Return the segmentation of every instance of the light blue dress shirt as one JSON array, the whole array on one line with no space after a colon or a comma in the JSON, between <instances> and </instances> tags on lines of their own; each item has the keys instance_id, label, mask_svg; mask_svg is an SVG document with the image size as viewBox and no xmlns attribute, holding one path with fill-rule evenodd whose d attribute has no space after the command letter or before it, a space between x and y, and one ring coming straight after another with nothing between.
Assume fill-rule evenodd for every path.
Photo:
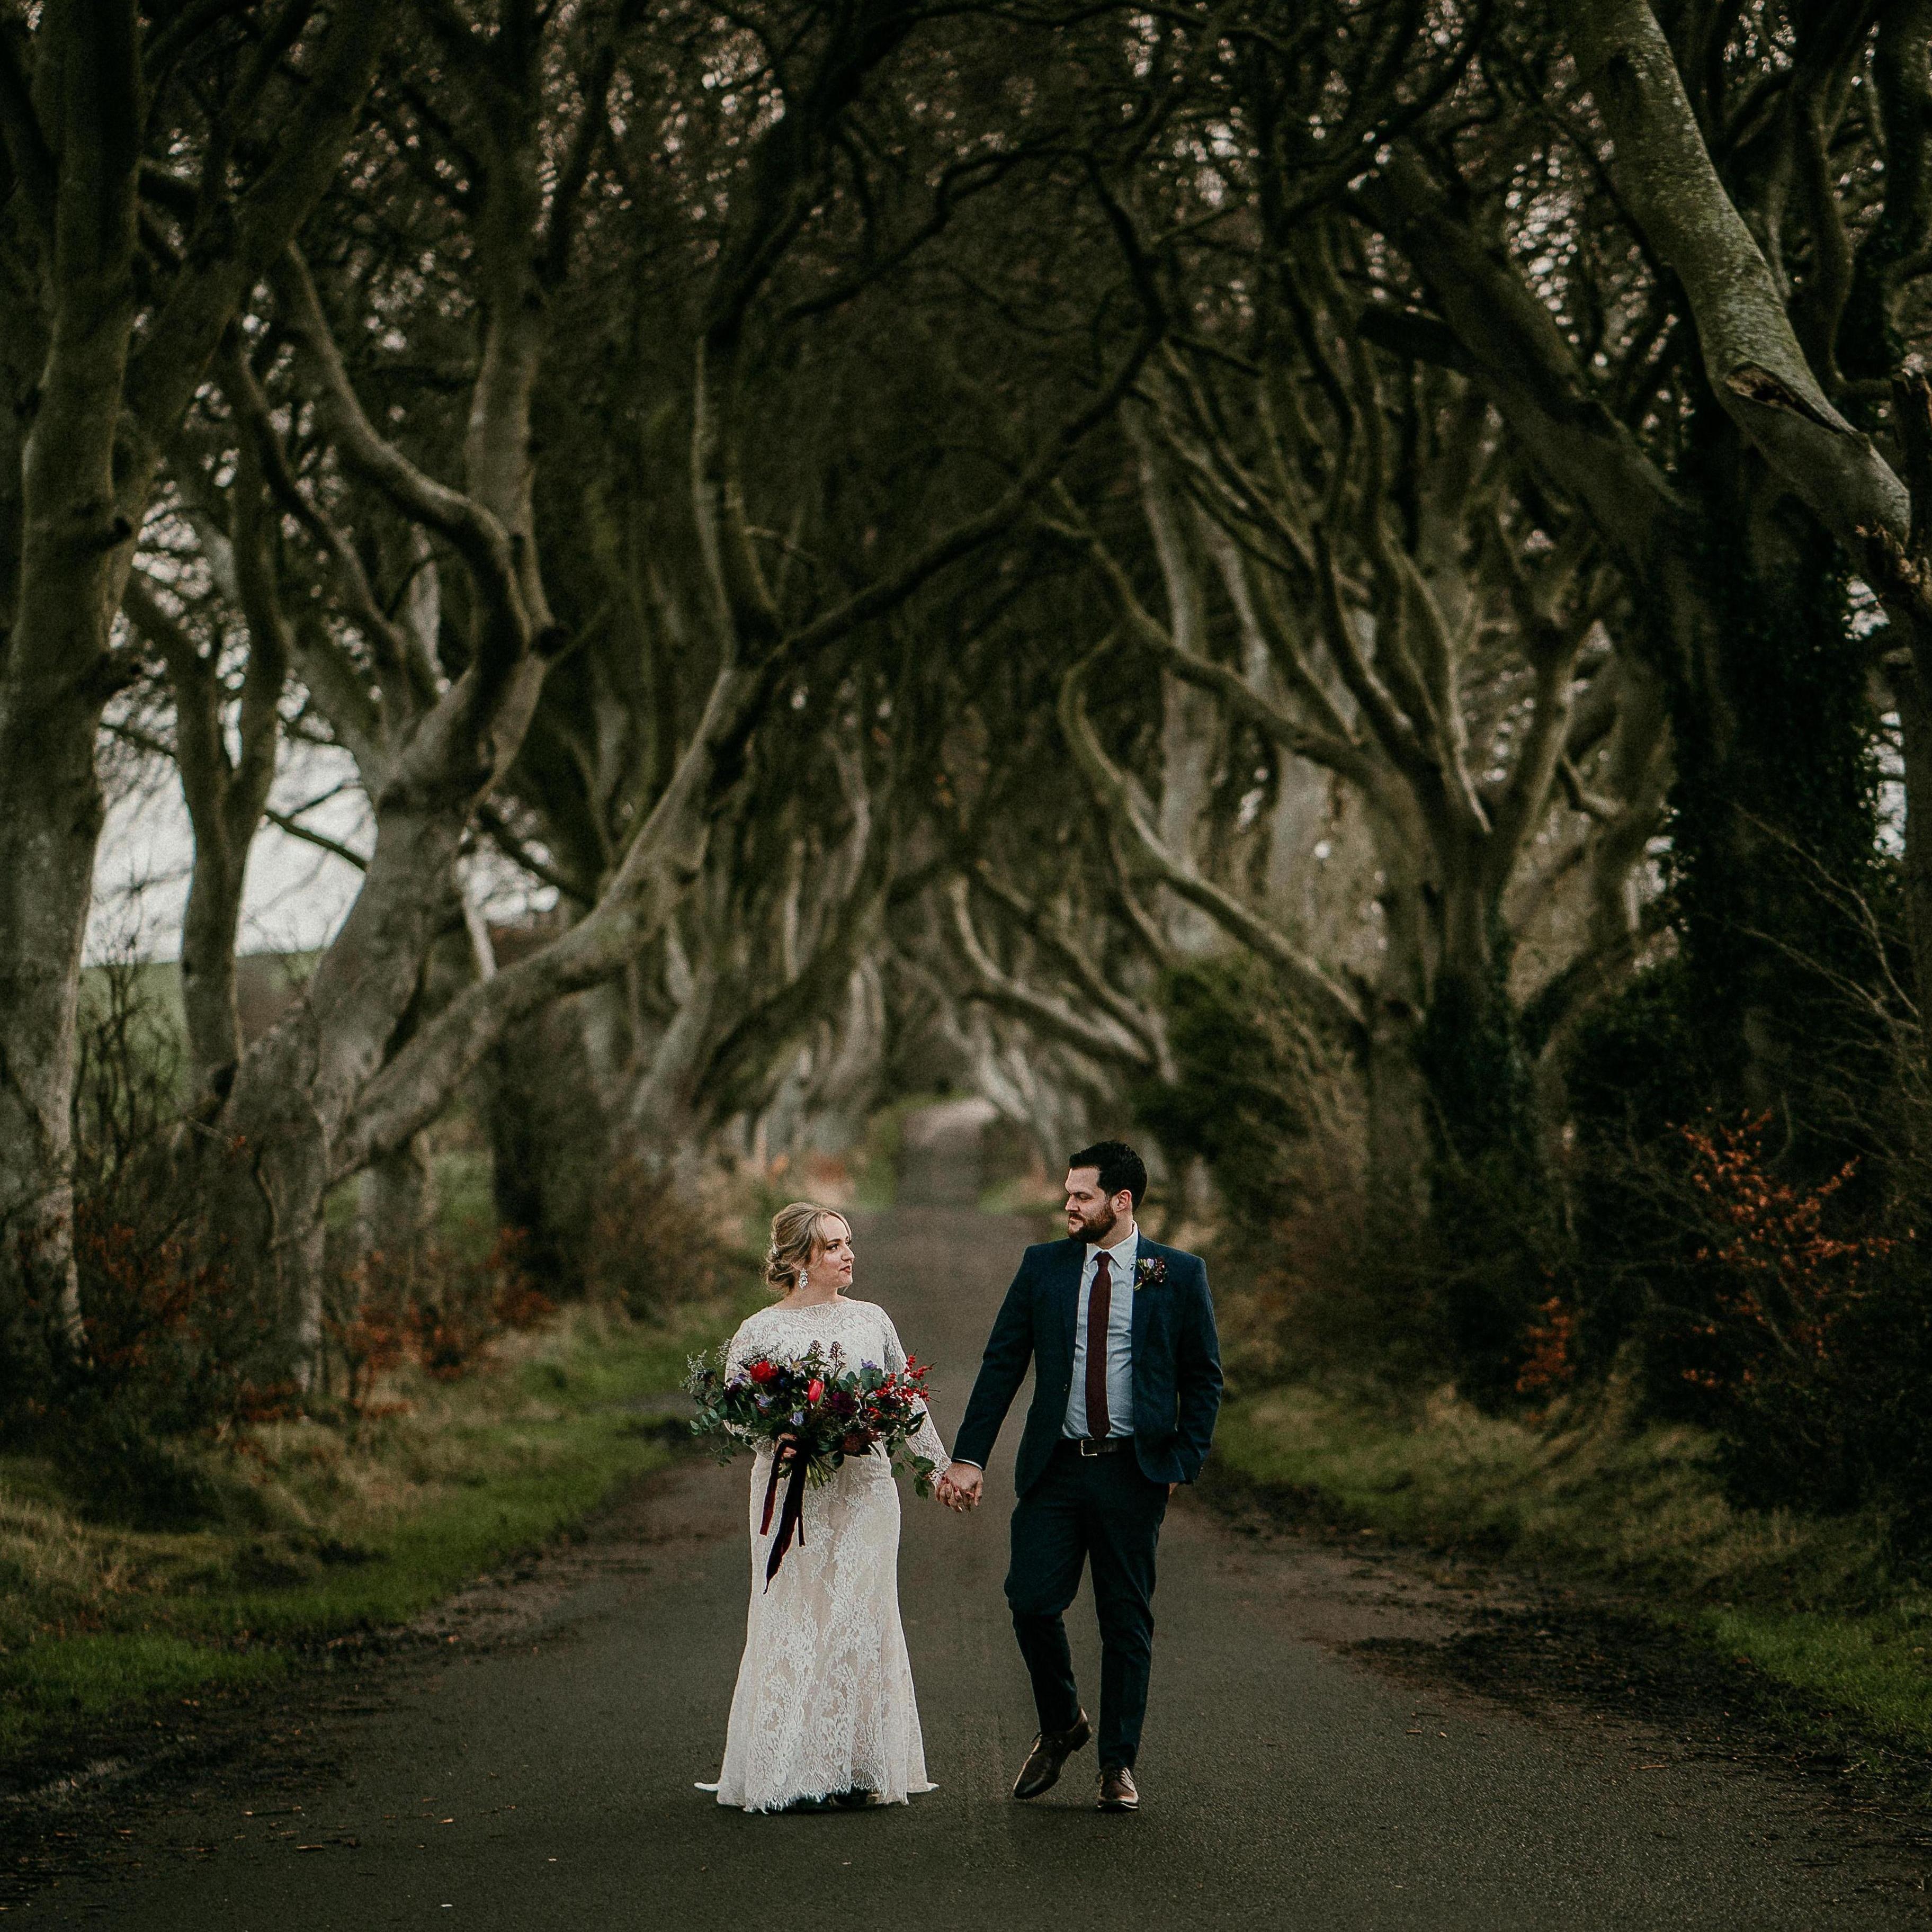
<instances>
[{"instance_id":1,"label":"light blue dress shirt","mask_svg":"<svg viewBox=\"0 0 1932 1932\"><path fill-rule=\"evenodd\" d=\"M1138 1224L1133 1224L1125 1237L1109 1248L1110 1298L1106 1346L1107 1400L1110 1436L1126 1436L1132 1433L1132 1308L1138 1240ZM1086 1388L1090 1300L1100 1248L1090 1243L1087 1248L1079 1283L1072 1372L1072 1387L1063 1430L1066 1437L1078 1438L1088 1436Z\"/></svg>"}]
</instances>

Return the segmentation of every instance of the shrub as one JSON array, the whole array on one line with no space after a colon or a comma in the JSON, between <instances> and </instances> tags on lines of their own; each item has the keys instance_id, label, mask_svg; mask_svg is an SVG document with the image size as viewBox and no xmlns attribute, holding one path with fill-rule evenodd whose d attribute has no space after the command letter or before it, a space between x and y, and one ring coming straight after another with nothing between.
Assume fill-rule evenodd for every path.
<instances>
[{"instance_id":1,"label":"shrub","mask_svg":"<svg viewBox=\"0 0 1932 1932\"><path fill-rule=\"evenodd\" d=\"M1576 1378L1577 1366L1572 1349L1577 1318L1574 1310L1566 1307L1560 1296L1547 1299L1526 1332L1527 1348L1514 1384L1516 1394L1534 1398L1552 1398Z\"/></svg>"},{"instance_id":2,"label":"shrub","mask_svg":"<svg viewBox=\"0 0 1932 1932\"><path fill-rule=\"evenodd\" d=\"M1822 1180L1802 1184L1780 1176L1765 1145L1769 1118L1756 1115L1732 1125L1711 1122L1678 1131L1688 1156L1678 1195L1687 1227L1688 1304L1662 1311L1659 1338L1678 1376L1698 1394L1724 1441L1724 1467L1733 1496L1748 1503L1850 1510L1892 1488L1876 1451L1895 1376L1872 1346L1895 1325L1895 1310L1865 1309L1876 1283L1897 1295L1900 1273L1876 1283L1875 1271L1893 1259L1901 1244L1846 1224L1843 1198L1858 1163L1851 1161Z\"/></svg>"},{"instance_id":3,"label":"shrub","mask_svg":"<svg viewBox=\"0 0 1932 1932\"><path fill-rule=\"evenodd\" d=\"M344 1378L341 1396L351 1412L358 1414L369 1414L377 1382L405 1358L412 1338L402 1295L380 1252L373 1252L362 1257L343 1273L324 1318L325 1336L341 1364Z\"/></svg>"},{"instance_id":4,"label":"shrub","mask_svg":"<svg viewBox=\"0 0 1932 1932\"><path fill-rule=\"evenodd\" d=\"M84 1382L89 1399L119 1410L157 1433L226 1435L248 1424L280 1418L299 1402L292 1382L256 1381L251 1366L264 1360L272 1337L268 1322L238 1291L224 1267L196 1255L187 1237L161 1235L122 1222L98 1226L94 1211L84 1207L77 1213L76 1250L84 1341Z\"/></svg>"},{"instance_id":5,"label":"shrub","mask_svg":"<svg viewBox=\"0 0 1932 1932\"><path fill-rule=\"evenodd\" d=\"M1188 964L1168 974L1162 989L1176 1076L1170 1082L1143 1081L1132 1095L1136 1118L1155 1134L1170 1156L1203 1159L1234 1214L1256 1229L1273 1227L1298 1213L1304 1202L1296 1173L1307 1146L1332 1124L1324 1118L1334 1056L1297 1004L1286 996L1264 965L1245 953Z\"/></svg>"},{"instance_id":6,"label":"shrub","mask_svg":"<svg viewBox=\"0 0 1932 1932\"><path fill-rule=\"evenodd\" d=\"M521 1230L506 1228L481 1261L469 1261L433 1246L413 1257L398 1258L372 1250L342 1273L324 1328L343 1372L343 1399L356 1414L370 1414L376 1385L383 1374L409 1358L434 1381L454 1382L482 1366L502 1335L536 1327L554 1312L554 1304L540 1291L523 1263L528 1240Z\"/></svg>"},{"instance_id":7,"label":"shrub","mask_svg":"<svg viewBox=\"0 0 1932 1932\"><path fill-rule=\"evenodd\" d=\"M1768 1118L1752 1114L1730 1122L1708 1117L1621 1154L1615 1184L1634 1210L1618 1264L1642 1291L1629 1321L1648 1412L1700 1422L1718 1433L1720 1469L1732 1502L1838 1514L1872 1507L1885 1516L1901 1554L1932 1550L1932 1441L1922 1396L1932 1370L1932 1308L1928 1307L1916 1214L1894 1167L1888 1197L1870 1186L1858 1160L1809 1178L1788 1152L1770 1148Z\"/></svg>"},{"instance_id":8,"label":"shrub","mask_svg":"<svg viewBox=\"0 0 1932 1932\"><path fill-rule=\"evenodd\" d=\"M1676 1296L1685 1245L1682 1214L1672 1204L1680 1191L1685 1150L1676 1132L1678 1124L1700 1117L1719 1083L1709 1062L1708 1042L1692 1010L1690 977L1682 958L1671 958L1636 976L1628 986L1583 1016L1565 1052L1564 1070L1574 1133L1562 1177L1575 1242L1574 1302L1579 1312L1573 1352L1583 1374L1605 1375L1628 1340L1653 1329L1655 1308ZM1646 1352L1646 1400L1653 1411L1683 1418L1701 1411L1677 1361L1658 1360L1654 1346Z\"/></svg>"},{"instance_id":9,"label":"shrub","mask_svg":"<svg viewBox=\"0 0 1932 1932\"><path fill-rule=\"evenodd\" d=\"M634 1319L659 1323L680 1306L716 1300L748 1263L722 1236L712 1216L703 1204L680 1189L668 1166L634 1156L616 1164L599 1190L587 1257L586 1280L592 1298L620 1307Z\"/></svg>"},{"instance_id":10,"label":"shrub","mask_svg":"<svg viewBox=\"0 0 1932 1932\"><path fill-rule=\"evenodd\" d=\"M213 1495L185 1448L190 1442L235 1443L248 1425L286 1414L299 1400L293 1385L259 1377L268 1331L219 1264L197 1255L188 1239L176 1232L104 1220L97 1204L83 1202L77 1210L74 1246L79 1291L80 1327L70 1332L57 1298L44 1286L31 1290L8 1353L5 1432L13 1440L44 1449L67 1471L88 1514L157 1528L197 1521L214 1509Z\"/></svg>"},{"instance_id":11,"label":"shrub","mask_svg":"<svg viewBox=\"0 0 1932 1932\"><path fill-rule=\"evenodd\" d=\"M1695 1331L1712 1345L1713 1361L1707 1369L1685 1368L1685 1378L1732 1400L1781 1381L1816 1379L1832 1357L1834 1331L1858 1298L1860 1267L1892 1245L1880 1238L1834 1236L1824 1225L1832 1202L1858 1165L1851 1162L1821 1183L1803 1188L1769 1172L1763 1143L1769 1116L1759 1116L1736 1126L1684 1127L1678 1133L1692 1156L1687 1178L1708 1207L1711 1227L1692 1252L1692 1270L1704 1279L1715 1314Z\"/></svg>"},{"instance_id":12,"label":"shrub","mask_svg":"<svg viewBox=\"0 0 1932 1932\"><path fill-rule=\"evenodd\" d=\"M1463 1396L1492 1414L1508 1412L1525 1396L1546 1395L1552 1298L1564 1306L1560 1288L1571 1274L1572 1250L1558 1196L1545 1168L1516 1150L1494 1147L1469 1160L1441 1149L1431 1167L1431 1213L1406 1250L1389 1258L1390 1272L1412 1280L1410 1300L1427 1346L1439 1348ZM1572 1318L1565 1328L1562 1358L1567 1375L1576 1373Z\"/></svg>"},{"instance_id":13,"label":"shrub","mask_svg":"<svg viewBox=\"0 0 1932 1932\"><path fill-rule=\"evenodd\" d=\"M74 1104L75 1204L71 1236L79 1316L70 1322L59 1273L24 1256L28 1288L0 1340L0 1432L49 1453L66 1471L82 1508L91 1514L158 1527L196 1521L216 1508L212 1490L196 1466L193 1444L237 1442L248 1425L286 1414L298 1399L293 1386L264 1375L269 1328L199 1232L196 1194L169 1157L178 1090L178 1044L138 968L117 965L91 973L82 1007Z\"/></svg>"},{"instance_id":14,"label":"shrub","mask_svg":"<svg viewBox=\"0 0 1932 1932\"><path fill-rule=\"evenodd\" d=\"M1137 1119L1154 1133L1172 1160L1202 1159L1217 1186L1226 1211L1216 1250L1234 1264L1218 1290L1226 1366L1237 1382L1252 1384L1314 1369L1403 1376L1418 1349L1413 1286L1386 1255L1370 1252L1361 1086L1338 1042L1322 1034L1264 966L1246 954L1191 963L1170 974L1163 988L1176 1073L1172 1082L1143 1082L1133 1094Z\"/></svg>"}]
</instances>

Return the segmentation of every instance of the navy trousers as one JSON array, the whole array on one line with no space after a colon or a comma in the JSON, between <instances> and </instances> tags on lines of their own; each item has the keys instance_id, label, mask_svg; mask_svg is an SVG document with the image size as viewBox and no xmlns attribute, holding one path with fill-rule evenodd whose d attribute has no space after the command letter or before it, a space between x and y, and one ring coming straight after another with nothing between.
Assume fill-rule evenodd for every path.
<instances>
[{"instance_id":1,"label":"navy trousers","mask_svg":"<svg viewBox=\"0 0 1932 1932\"><path fill-rule=\"evenodd\" d=\"M1042 1478L1018 1502L1012 1520L1012 1558L1005 1588L1019 1645L1030 1676L1042 1732L1063 1732L1076 1723L1081 1708L1063 1619L1090 1564L1102 1654L1098 1760L1102 1768L1135 1763L1144 1716L1150 1666L1156 1549L1168 1498L1166 1486L1144 1477L1132 1450L1084 1459L1070 1445L1055 1451Z\"/></svg>"}]
</instances>

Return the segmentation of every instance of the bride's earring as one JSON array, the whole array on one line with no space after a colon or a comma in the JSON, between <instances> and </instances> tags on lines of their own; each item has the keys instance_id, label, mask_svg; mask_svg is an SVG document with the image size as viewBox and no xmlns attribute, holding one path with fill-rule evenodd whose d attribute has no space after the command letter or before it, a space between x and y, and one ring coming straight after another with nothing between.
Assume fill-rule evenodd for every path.
<instances>
[{"instance_id":1,"label":"bride's earring","mask_svg":"<svg viewBox=\"0 0 1932 1932\"><path fill-rule=\"evenodd\" d=\"M796 1286L799 1291L802 1292L807 1288L808 1282L808 1270L802 1268L798 1274Z\"/></svg>"}]
</instances>

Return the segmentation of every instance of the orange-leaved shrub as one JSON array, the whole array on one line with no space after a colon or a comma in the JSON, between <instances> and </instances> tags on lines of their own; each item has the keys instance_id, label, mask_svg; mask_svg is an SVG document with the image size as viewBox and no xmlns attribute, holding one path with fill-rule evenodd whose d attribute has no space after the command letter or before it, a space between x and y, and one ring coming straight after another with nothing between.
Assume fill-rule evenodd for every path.
<instances>
[{"instance_id":1,"label":"orange-leaved shrub","mask_svg":"<svg viewBox=\"0 0 1932 1932\"><path fill-rule=\"evenodd\" d=\"M1574 1347L1579 1318L1576 1310L1568 1306L1559 1295L1546 1298L1526 1331L1526 1352L1514 1384L1517 1394L1534 1398L1553 1397L1576 1379L1578 1366Z\"/></svg>"},{"instance_id":2,"label":"orange-leaved shrub","mask_svg":"<svg viewBox=\"0 0 1932 1932\"><path fill-rule=\"evenodd\" d=\"M1830 1362L1834 1333L1861 1298L1861 1270L1892 1248L1890 1240L1873 1234L1834 1232L1828 1222L1833 1202L1855 1174L1858 1162L1849 1162L1821 1181L1806 1185L1782 1179L1771 1172L1764 1144L1769 1117L1756 1115L1736 1124L1682 1127L1678 1132L1690 1154L1689 1184L1708 1208L1708 1222L1692 1250L1690 1270L1706 1286L1712 1312L1689 1330L1710 1345L1705 1360L1683 1367L1684 1378L1718 1397L1742 1400L1768 1383L1816 1378Z\"/></svg>"},{"instance_id":3,"label":"orange-leaved shrub","mask_svg":"<svg viewBox=\"0 0 1932 1932\"><path fill-rule=\"evenodd\" d=\"M555 1310L524 1264L527 1238L519 1229L504 1228L481 1260L464 1260L438 1246L428 1247L412 1258L393 1258L379 1250L367 1252L344 1270L324 1328L341 1376L340 1394L352 1412L368 1415L394 1406L377 1402L376 1388L383 1374L409 1358L434 1381L454 1382L482 1366L502 1336L538 1327Z\"/></svg>"},{"instance_id":4,"label":"orange-leaved shrub","mask_svg":"<svg viewBox=\"0 0 1932 1932\"><path fill-rule=\"evenodd\" d=\"M1720 1433L1730 1484L1741 1501L1835 1508L1850 1508L1883 1488L1880 1442L1888 1426L1873 1366L1895 1321L1901 1243L1864 1225L1848 1198L1858 1164L1850 1160L1816 1180L1781 1175L1767 1146L1770 1119L1757 1114L1732 1124L1711 1121L1677 1130L1688 1160L1677 1198L1685 1238L1678 1300L1664 1316L1660 1336L1681 1380Z\"/></svg>"},{"instance_id":5,"label":"orange-leaved shrub","mask_svg":"<svg viewBox=\"0 0 1932 1932\"><path fill-rule=\"evenodd\" d=\"M410 1332L400 1285L381 1252L371 1250L343 1270L333 1299L336 1305L324 1314L324 1335L342 1378L338 1391L349 1410L358 1415L374 1413L375 1392L380 1378L400 1364L410 1351Z\"/></svg>"},{"instance_id":6,"label":"orange-leaved shrub","mask_svg":"<svg viewBox=\"0 0 1932 1932\"><path fill-rule=\"evenodd\" d=\"M299 1405L300 1390L290 1378L263 1377L272 1330L261 1310L242 1294L221 1263L198 1254L182 1235L154 1238L123 1222L104 1222L84 1204L77 1209L75 1242L82 1336L80 1358L93 1400L137 1410L147 1423L166 1432L226 1436L247 1424L280 1419Z\"/></svg>"}]
</instances>

